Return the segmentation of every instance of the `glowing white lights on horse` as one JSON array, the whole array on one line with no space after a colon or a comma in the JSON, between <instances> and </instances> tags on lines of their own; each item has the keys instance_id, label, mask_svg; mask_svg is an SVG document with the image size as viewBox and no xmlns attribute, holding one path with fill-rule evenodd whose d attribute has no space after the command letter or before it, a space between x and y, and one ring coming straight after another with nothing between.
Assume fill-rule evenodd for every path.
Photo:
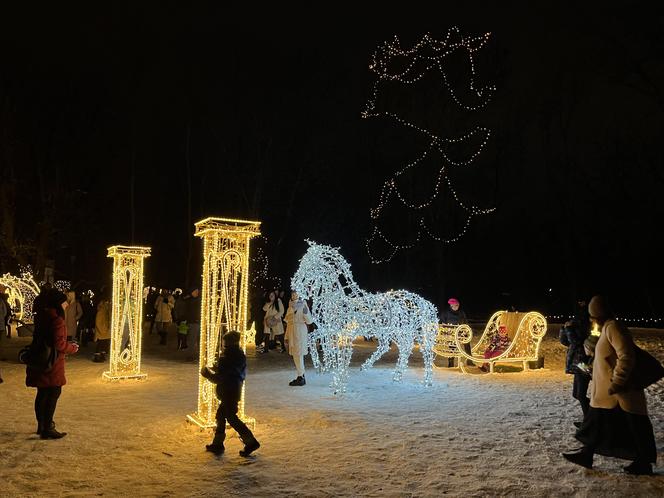
<instances>
[{"instance_id":1,"label":"glowing white lights on horse","mask_svg":"<svg viewBox=\"0 0 664 498\"><path fill-rule=\"evenodd\" d=\"M432 382L432 372L434 355L433 348L437 332L437 311L434 305L417 294L402 290L379 293L364 292L355 282L348 262L344 259L336 248L307 241L310 247L300 261L299 267L292 279L292 288L302 297L313 301L311 311L318 329L309 334L309 348L315 368L334 373L331 386L335 393L345 392L348 379L348 370L352 353L353 339L358 336L376 337L378 341L377 349L363 364L362 369L369 368L388 351L392 342L396 344L399 354L392 380L400 382L415 343L419 344L424 360L424 383L429 386ZM317 345L322 348L322 358L318 355Z\"/></svg>"}]
</instances>

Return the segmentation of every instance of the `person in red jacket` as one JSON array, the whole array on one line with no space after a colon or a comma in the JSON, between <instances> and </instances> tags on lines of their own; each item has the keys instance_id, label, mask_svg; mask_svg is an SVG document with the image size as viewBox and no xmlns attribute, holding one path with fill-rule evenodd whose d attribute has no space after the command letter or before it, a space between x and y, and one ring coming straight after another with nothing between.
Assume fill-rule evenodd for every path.
<instances>
[{"instance_id":1,"label":"person in red jacket","mask_svg":"<svg viewBox=\"0 0 664 498\"><path fill-rule=\"evenodd\" d=\"M35 403L35 413L38 425L37 432L42 439L61 439L66 433L56 431L53 417L62 388L66 384L65 371L65 354L75 354L78 350L78 344L67 341L67 330L64 315L67 304L66 296L55 289L46 291L39 301L39 307L35 321L35 336L41 335L47 343L56 350L57 356L51 369L45 371L28 366L26 372L26 386L37 388Z\"/></svg>"}]
</instances>

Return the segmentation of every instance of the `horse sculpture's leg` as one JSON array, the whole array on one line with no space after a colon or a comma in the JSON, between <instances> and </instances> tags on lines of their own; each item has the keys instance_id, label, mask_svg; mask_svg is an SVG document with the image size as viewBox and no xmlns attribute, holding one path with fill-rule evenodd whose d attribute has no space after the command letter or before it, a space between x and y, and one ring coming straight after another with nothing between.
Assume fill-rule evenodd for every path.
<instances>
[{"instance_id":1,"label":"horse sculpture's leg","mask_svg":"<svg viewBox=\"0 0 664 498\"><path fill-rule=\"evenodd\" d=\"M361 370L365 370L372 367L377 360L381 358L384 354L388 352L390 347L390 341L386 339L379 337L376 351L365 361L361 367Z\"/></svg>"},{"instance_id":2,"label":"horse sculpture's leg","mask_svg":"<svg viewBox=\"0 0 664 498\"><path fill-rule=\"evenodd\" d=\"M335 337L331 353L333 363L332 367L333 375L331 386L335 395L345 393L349 375L349 366L352 353L352 339L347 337L342 336L340 337Z\"/></svg>"},{"instance_id":3,"label":"horse sculpture's leg","mask_svg":"<svg viewBox=\"0 0 664 498\"><path fill-rule=\"evenodd\" d=\"M420 349L423 357L424 365L424 382L425 386L431 386L433 382L433 372L434 353L433 348L435 337L430 331L424 329L422 337L422 342L420 345Z\"/></svg>"},{"instance_id":4,"label":"horse sculpture's leg","mask_svg":"<svg viewBox=\"0 0 664 498\"><path fill-rule=\"evenodd\" d=\"M309 351L312 361L314 367L320 374L321 368L320 357L317 348L317 334L309 334L308 339L308 345Z\"/></svg>"},{"instance_id":5,"label":"horse sculpture's leg","mask_svg":"<svg viewBox=\"0 0 664 498\"><path fill-rule=\"evenodd\" d=\"M412 337L410 337L410 340L406 339L400 339L397 344L399 352L396 368L393 375L393 382L400 382L402 379L403 373L407 367L409 358L412 352L413 344Z\"/></svg>"}]
</instances>

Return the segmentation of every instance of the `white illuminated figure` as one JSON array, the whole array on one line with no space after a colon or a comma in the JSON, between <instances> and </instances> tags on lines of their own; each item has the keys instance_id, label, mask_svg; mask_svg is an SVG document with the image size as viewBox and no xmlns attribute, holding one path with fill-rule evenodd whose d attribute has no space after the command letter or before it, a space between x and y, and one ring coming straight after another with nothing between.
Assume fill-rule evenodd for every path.
<instances>
[{"instance_id":1,"label":"white illuminated figure","mask_svg":"<svg viewBox=\"0 0 664 498\"><path fill-rule=\"evenodd\" d=\"M318 328L309 335L309 348L314 366L333 373L332 388L335 393L345 392L354 338L358 336L375 337L378 341L377 349L363 364L362 369L369 368L389 350L392 341L396 344L399 354L392 380L400 382L415 343L419 344L424 360L424 385L432 385L433 348L437 332L437 311L434 305L417 294L402 290L379 293L371 293L361 290L353 278L349 263L344 259L336 248L307 241L310 247L300 261L299 267L292 279L292 287L303 299L312 299L311 313ZM319 343L322 350L322 361L316 349Z\"/></svg>"}]
</instances>

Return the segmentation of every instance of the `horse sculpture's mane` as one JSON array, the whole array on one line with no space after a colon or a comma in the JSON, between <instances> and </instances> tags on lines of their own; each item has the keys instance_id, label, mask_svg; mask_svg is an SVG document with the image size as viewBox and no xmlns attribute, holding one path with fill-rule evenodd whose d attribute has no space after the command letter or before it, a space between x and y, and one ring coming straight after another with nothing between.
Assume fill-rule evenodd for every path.
<instances>
[{"instance_id":1,"label":"horse sculpture's mane","mask_svg":"<svg viewBox=\"0 0 664 498\"><path fill-rule=\"evenodd\" d=\"M433 344L437 328L437 314L434 306L420 296L406 291L393 291L375 294L362 291L353 278L349 263L344 259L337 248L308 241L309 246L292 280L292 287L302 298L313 300L312 315L318 326L317 331L309 336L309 347L314 364L324 370L332 370L334 374L332 386L336 393L344 390L347 379L353 339L359 335L378 338L378 348L364 364L362 368L368 368L388 350L392 342L399 348L399 357L393 380L400 380L415 342L419 343L425 360L425 384L431 384L433 357ZM322 350L322 362L318 354L319 346Z\"/></svg>"}]
</instances>

